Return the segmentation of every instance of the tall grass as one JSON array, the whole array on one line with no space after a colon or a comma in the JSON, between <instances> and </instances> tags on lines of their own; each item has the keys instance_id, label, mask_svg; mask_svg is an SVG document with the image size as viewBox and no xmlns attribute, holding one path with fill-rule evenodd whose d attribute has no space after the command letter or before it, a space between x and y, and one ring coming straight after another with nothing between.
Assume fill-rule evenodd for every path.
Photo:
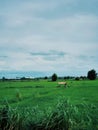
<instances>
[{"instance_id":1,"label":"tall grass","mask_svg":"<svg viewBox=\"0 0 98 130\"><path fill-rule=\"evenodd\" d=\"M82 103L78 105L72 105L68 100L62 99L60 98L58 102L52 110L52 108L44 109L43 111L39 109L38 105L37 107L30 108L28 107L24 108L20 107L21 108L15 107L17 108L11 108L8 104L4 107L0 109L0 130L98 130L98 116L97 118L98 111L97 107L93 105L87 105L86 103Z\"/></svg>"}]
</instances>

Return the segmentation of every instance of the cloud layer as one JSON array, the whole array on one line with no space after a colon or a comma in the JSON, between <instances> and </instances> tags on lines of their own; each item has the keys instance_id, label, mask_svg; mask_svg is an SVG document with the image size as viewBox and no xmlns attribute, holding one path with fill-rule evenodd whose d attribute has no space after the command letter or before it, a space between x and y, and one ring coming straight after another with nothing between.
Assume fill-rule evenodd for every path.
<instances>
[{"instance_id":1,"label":"cloud layer","mask_svg":"<svg viewBox=\"0 0 98 130\"><path fill-rule=\"evenodd\" d=\"M73 74L85 74L90 69L94 68L98 71L97 67L98 63L97 59L98 53L98 36L97 38L98 30L98 18L97 11L98 11L97 7L98 3L97 0L86 1L74 0L64 1L66 0L56 0L44 1L46 0L38 1L40 0L35 1L27 0L29 1L24 0L18 1L20 0L14 1L11 0L3 2L5 1L0 2L0 70L3 71L44 71L62 73L60 74L66 73L70 75Z\"/></svg>"}]
</instances>

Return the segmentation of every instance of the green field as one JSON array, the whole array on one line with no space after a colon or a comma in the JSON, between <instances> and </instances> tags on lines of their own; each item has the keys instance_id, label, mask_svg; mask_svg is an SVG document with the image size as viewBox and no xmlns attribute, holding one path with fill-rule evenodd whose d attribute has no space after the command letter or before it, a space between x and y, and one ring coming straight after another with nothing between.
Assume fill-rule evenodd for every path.
<instances>
[{"instance_id":1,"label":"green field","mask_svg":"<svg viewBox=\"0 0 98 130\"><path fill-rule=\"evenodd\" d=\"M6 101L12 106L19 106L23 107L30 106L34 106L38 105L42 109L47 107L50 106L52 107L58 101L59 97L64 97L67 99L69 99L72 104L76 104L84 102L91 104L91 103L94 104L98 105L98 80L91 81L89 80L83 80L79 81L71 80L66 81L67 83L67 87L65 88L64 86L58 87L58 81L54 82L53 82L46 80L40 80L36 81L0 81L0 106L4 105L6 102Z\"/></svg>"},{"instance_id":2,"label":"green field","mask_svg":"<svg viewBox=\"0 0 98 130\"><path fill-rule=\"evenodd\" d=\"M67 86L65 87L62 85L58 87L58 81L54 82L46 80L33 80L25 81L27 80L18 81L20 80L14 81L0 81L0 130L53 130L98 130L98 116L97 118L98 112L98 80L92 80L94 81L86 80L77 81L73 80L67 80Z\"/></svg>"}]
</instances>

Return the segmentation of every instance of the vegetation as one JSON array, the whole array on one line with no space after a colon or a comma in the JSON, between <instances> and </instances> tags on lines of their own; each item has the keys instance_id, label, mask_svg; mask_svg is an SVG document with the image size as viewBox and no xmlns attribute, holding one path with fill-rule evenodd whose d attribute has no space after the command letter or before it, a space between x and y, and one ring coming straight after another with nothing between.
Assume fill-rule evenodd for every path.
<instances>
[{"instance_id":1,"label":"vegetation","mask_svg":"<svg viewBox=\"0 0 98 130\"><path fill-rule=\"evenodd\" d=\"M52 76L52 81L56 81L57 79L57 74L54 73Z\"/></svg>"},{"instance_id":2,"label":"vegetation","mask_svg":"<svg viewBox=\"0 0 98 130\"><path fill-rule=\"evenodd\" d=\"M17 105L22 107L27 106L34 106L39 105L42 109L48 106L52 106L57 100L57 99L59 96L63 96L65 95L67 99L70 98L71 102L74 103L79 103L83 101L86 101L87 103L98 104L98 80L93 80L95 81L89 80L81 80L77 81L73 79L74 80L66 80L67 84L67 88L66 88L63 86L62 86L58 88L58 81L65 81L63 80L58 80L55 82L51 82L51 81L47 79L48 80L22 80L4 81L0 81L0 106L2 106L7 98L8 103L12 106L17 106Z\"/></svg>"},{"instance_id":3,"label":"vegetation","mask_svg":"<svg viewBox=\"0 0 98 130\"><path fill-rule=\"evenodd\" d=\"M78 77L76 77L75 80L79 81L81 79Z\"/></svg>"},{"instance_id":4,"label":"vegetation","mask_svg":"<svg viewBox=\"0 0 98 130\"><path fill-rule=\"evenodd\" d=\"M52 82L47 79L42 79L36 80L38 79L34 79L30 80L10 80L0 81L0 130L31 130L84 130L97 130L98 128L98 116L97 118L98 112L98 80L93 80L95 81L84 79L86 80L80 80L78 81L74 79L66 79L67 85L67 87L62 86L58 88L57 85L58 85L58 81L64 81L64 79L59 79L55 82Z\"/></svg>"},{"instance_id":5,"label":"vegetation","mask_svg":"<svg viewBox=\"0 0 98 130\"><path fill-rule=\"evenodd\" d=\"M87 79L94 80L95 80L97 76L97 74L95 70L93 69L89 71L88 72L87 77L89 78Z\"/></svg>"},{"instance_id":6,"label":"vegetation","mask_svg":"<svg viewBox=\"0 0 98 130\"><path fill-rule=\"evenodd\" d=\"M97 107L93 105L89 105L81 103L80 105L74 105L70 104L70 102L64 98L63 101L61 98L55 107L53 109L49 108L47 110L41 111L37 108L39 107L29 108L24 108L23 111L19 111L18 108L14 109L10 108L8 105L1 109L0 112L1 117L0 120L0 128L3 130L41 130L97 130L98 126L97 127L98 122L98 118L96 114L97 112L98 114L98 109Z\"/></svg>"}]
</instances>

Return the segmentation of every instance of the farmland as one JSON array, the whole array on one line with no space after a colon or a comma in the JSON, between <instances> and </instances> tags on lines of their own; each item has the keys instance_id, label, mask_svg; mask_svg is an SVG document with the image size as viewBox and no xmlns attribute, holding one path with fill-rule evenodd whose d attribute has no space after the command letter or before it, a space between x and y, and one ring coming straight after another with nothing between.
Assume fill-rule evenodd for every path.
<instances>
[{"instance_id":1,"label":"farmland","mask_svg":"<svg viewBox=\"0 0 98 130\"><path fill-rule=\"evenodd\" d=\"M13 116L12 115L10 120L15 120L15 122L18 122L16 128L17 129L25 129L27 128L22 128L22 123L18 123L25 117L25 122L24 119L25 125L28 121L30 126L30 121L32 122L31 124L35 123L34 124L34 128L36 123L37 127L36 129L39 129L39 123L41 122L41 126L44 129L50 129L51 126L51 130L53 129L56 130L57 128L62 130L66 127L65 125L66 123L62 124L64 125L54 126L56 122L54 121L59 118L62 121L66 122L66 121L65 117L64 119L62 113L66 108L66 113L69 115L67 120L69 121L69 116L72 124L72 126L68 124L68 128L64 130L69 130L69 126L71 127L73 128L71 130L85 129L86 130L90 128L91 127L95 130L97 130L98 126L97 125L98 121L96 116L98 112L95 108L94 106L92 109L92 105L98 107L98 80L92 80L94 81L88 80L82 80L78 81L72 80L67 80L67 85L66 87L62 86L64 85L58 86L58 82L63 81L64 83L64 80L59 80L55 82L50 81L41 79L41 80L30 80L4 81L0 81L0 106L1 108L5 106L7 104L11 107L10 111L14 109L18 108L18 114L16 114L13 110L12 114L13 113L21 117L14 116L18 118L12 119L15 117ZM62 99L66 99L66 101L69 100L71 105L66 105L66 102L64 107L62 104ZM82 106L81 108L74 107L74 106L78 106L80 104L86 104L86 107ZM52 111L52 113L56 113L57 117L53 116L52 115L50 111ZM79 115L77 114L80 109L82 109L82 114L79 113ZM46 113L42 114L40 111L47 111ZM42 123L43 120L46 121L46 125ZM73 125L75 121L75 126L76 128L75 129ZM23 111L23 109L25 114L21 114ZM36 117L34 117L34 113L36 113ZM42 119L43 115L44 115L44 119L42 120ZM31 108L36 108L36 111L35 110ZM59 100L59 105L57 105L57 104ZM31 115L31 109L33 112ZM53 125L52 121L55 122ZM33 125L32 124L32 129L33 129ZM8 128L11 129L11 126ZM8 113L11 114L11 112ZM91 105L90 107L88 106ZM87 112L90 111L92 112ZM34 119L31 118L33 117ZM78 120L81 119L80 121Z\"/></svg>"},{"instance_id":2,"label":"farmland","mask_svg":"<svg viewBox=\"0 0 98 130\"><path fill-rule=\"evenodd\" d=\"M56 101L57 101L59 97L65 97L65 98L70 100L72 104L77 104L83 102L92 103L98 105L98 80L91 81L89 80L84 80L80 81L70 80L67 81L67 87L65 88L64 86L58 87L57 80L57 82L53 82L46 80L39 80L37 81L8 81L0 82L0 105L4 105L5 101L7 101L11 106L15 106L17 105L23 107L30 106L34 106L38 105L39 107L43 108L54 105Z\"/></svg>"}]
</instances>

